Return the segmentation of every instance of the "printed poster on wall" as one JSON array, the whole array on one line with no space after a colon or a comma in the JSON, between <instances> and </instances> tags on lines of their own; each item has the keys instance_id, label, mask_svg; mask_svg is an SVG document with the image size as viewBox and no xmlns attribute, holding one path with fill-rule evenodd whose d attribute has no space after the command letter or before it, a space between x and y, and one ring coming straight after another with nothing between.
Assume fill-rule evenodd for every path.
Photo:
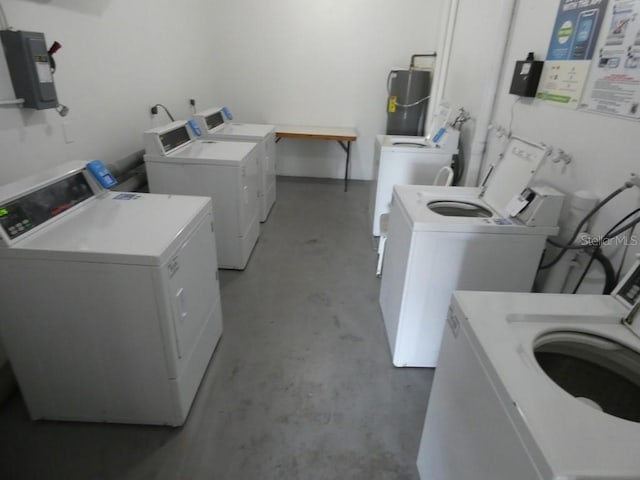
<instances>
[{"instance_id":1,"label":"printed poster on wall","mask_svg":"<svg viewBox=\"0 0 640 480\"><path fill-rule=\"evenodd\" d=\"M570 108L577 108L583 92L606 9L608 0L561 0L557 14L537 95L542 100Z\"/></svg>"},{"instance_id":2,"label":"printed poster on wall","mask_svg":"<svg viewBox=\"0 0 640 480\"><path fill-rule=\"evenodd\" d=\"M640 19L638 15L640 11L640 0L614 0L612 4L611 20L608 29L599 42L598 56L594 58L580 108L590 111L618 116L629 119L640 120Z\"/></svg>"}]
</instances>

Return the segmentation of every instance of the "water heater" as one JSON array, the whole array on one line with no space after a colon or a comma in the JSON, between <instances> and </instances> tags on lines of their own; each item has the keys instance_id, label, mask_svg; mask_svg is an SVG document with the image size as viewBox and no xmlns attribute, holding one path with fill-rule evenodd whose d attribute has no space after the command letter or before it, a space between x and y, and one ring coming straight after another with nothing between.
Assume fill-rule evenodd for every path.
<instances>
[{"instance_id":1,"label":"water heater","mask_svg":"<svg viewBox=\"0 0 640 480\"><path fill-rule=\"evenodd\" d=\"M425 127L426 117L432 80L432 72L428 70L422 70L410 68L393 70L389 73L387 85L388 93L387 118L387 135L423 136Z\"/></svg>"}]
</instances>

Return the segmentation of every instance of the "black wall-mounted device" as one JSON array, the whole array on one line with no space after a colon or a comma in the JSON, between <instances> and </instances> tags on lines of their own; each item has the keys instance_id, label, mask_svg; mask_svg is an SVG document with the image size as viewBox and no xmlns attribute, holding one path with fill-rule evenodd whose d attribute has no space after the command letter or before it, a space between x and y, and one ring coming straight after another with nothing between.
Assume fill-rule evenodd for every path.
<instances>
[{"instance_id":1,"label":"black wall-mounted device","mask_svg":"<svg viewBox=\"0 0 640 480\"><path fill-rule=\"evenodd\" d=\"M16 98L24 99L23 107L41 110L58 107L58 103L48 51L43 33L22 31L2 30L0 34Z\"/></svg>"},{"instance_id":2,"label":"black wall-mounted device","mask_svg":"<svg viewBox=\"0 0 640 480\"><path fill-rule=\"evenodd\" d=\"M544 62L535 60L533 52L530 51L525 61L517 61L515 68L509 93L512 94L524 97L535 97L543 68Z\"/></svg>"}]
</instances>

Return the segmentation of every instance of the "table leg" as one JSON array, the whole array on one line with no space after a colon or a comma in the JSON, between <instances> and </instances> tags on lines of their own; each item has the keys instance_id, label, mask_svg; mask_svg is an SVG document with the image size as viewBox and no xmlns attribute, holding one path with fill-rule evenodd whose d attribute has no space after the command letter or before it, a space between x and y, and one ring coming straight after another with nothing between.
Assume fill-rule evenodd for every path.
<instances>
[{"instance_id":1,"label":"table leg","mask_svg":"<svg viewBox=\"0 0 640 480\"><path fill-rule=\"evenodd\" d=\"M345 171L344 182L344 191L347 192L348 186L349 170L350 156L350 152L351 142L349 141L346 142L346 146L342 141L337 141L346 153Z\"/></svg>"}]
</instances>

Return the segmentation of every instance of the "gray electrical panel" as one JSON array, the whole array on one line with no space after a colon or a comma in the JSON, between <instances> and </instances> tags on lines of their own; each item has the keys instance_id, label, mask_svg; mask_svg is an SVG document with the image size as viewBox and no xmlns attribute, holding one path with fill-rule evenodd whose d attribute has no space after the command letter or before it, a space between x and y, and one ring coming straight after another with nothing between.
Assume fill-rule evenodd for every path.
<instances>
[{"instance_id":1,"label":"gray electrical panel","mask_svg":"<svg viewBox=\"0 0 640 480\"><path fill-rule=\"evenodd\" d=\"M0 34L16 98L24 98L24 108L43 109L56 108L58 104L57 97L49 60L49 56L44 35L44 33L20 31L2 30Z\"/></svg>"}]
</instances>

